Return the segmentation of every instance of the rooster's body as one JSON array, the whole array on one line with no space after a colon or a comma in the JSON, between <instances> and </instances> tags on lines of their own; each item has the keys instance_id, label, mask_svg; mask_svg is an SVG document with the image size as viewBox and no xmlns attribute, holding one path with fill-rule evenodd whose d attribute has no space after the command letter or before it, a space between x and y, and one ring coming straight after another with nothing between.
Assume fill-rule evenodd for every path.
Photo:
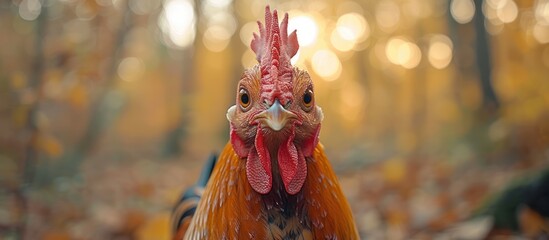
<instances>
[{"instance_id":1,"label":"rooster's body","mask_svg":"<svg viewBox=\"0 0 549 240\"><path fill-rule=\"evenodd\" d=\"M196 195L184 197L175 214L175 239L358 239L358 235L348 203L341 190L337 179L318 141L322 111L314 102L313 84L307 72L292 67L289 60L299 49L295 32L287 36L287 14L279 26L276 10L272 14L267 6L265 28L259 23L260 35L255 35L251 45L260 64L245 71L239 84L237 95L237 104L228 110L227 117L231 124L231 141L224 148L197 204L197 198L202 191L194 191Z\"/></svg>"}]
</instances>

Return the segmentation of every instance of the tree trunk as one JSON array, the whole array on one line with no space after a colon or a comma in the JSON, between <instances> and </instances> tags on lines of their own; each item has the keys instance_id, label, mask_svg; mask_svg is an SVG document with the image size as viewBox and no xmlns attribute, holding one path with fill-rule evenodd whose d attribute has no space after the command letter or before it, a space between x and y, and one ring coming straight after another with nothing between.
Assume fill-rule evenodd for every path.
<instances>
[{"instance_id":1,"label":"tree trunk","mask_svg":"<svg viewBox=\"0 0 549 240\"><path fill-rule=\"evenodd\" d=\"M484 0L475 0L475 6L476 4L474 21L476 37L476 41L475 45L476 49L475 53L481 87L483 95L483 102L482 109L485 110L492 111L497 109L499 105L498 99L492 86L490 50L488 35L485 26L485 17L482 11L482 7Z\"/></svg>"}]
</instances>

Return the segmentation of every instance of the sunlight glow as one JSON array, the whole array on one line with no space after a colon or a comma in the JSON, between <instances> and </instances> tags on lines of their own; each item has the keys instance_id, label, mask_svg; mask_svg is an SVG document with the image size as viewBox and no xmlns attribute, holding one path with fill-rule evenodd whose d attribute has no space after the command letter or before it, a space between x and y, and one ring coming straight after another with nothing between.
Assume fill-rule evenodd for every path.
<instances>
[{"instance_id":1,"label":"sunlight glow","mask_svg":"<svg viewBox=\"0 0 549 240\"><path fill-rule=\"evenodd\" d=\"M313 17L308 15L302 14L297 14L290 19L288 25L288 35L292 32L297 29L298 34L297 35L300 46L309 46L315 43L318 37L318 26Z\"/></svg>"},{"instance_id":2,"label":"sunlight glow","mask_svg":"<svg viewBox=\"0 0 549 240\"><path fill-rule=\"evenodd\" d=\"M184 48L189 46L194 42L195 34L195 23L196 19L193 5L187 0L168 0L164 2L164 9L158 20L158 24L164 34L166 43L170 46L177 48Z\"/></svg>"},{"instance_id":3,"label":"sunlight glow","mask_svg":"<svg viewBox=\"0 0 549 240\"><path fill-rule=\"evenodd\" d=\"M342 70L342 66L340 61L336 54L329 50L318 50L312 57L312 67L315 72L326 81L333 81L337 79L340 75Z\"/></svg>"}]
</instances>

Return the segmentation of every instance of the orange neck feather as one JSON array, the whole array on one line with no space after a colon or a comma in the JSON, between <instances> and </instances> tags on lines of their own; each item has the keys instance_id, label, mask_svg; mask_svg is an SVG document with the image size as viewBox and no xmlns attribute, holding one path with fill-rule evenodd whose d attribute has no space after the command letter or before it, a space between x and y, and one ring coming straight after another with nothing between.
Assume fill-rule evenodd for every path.
<instances>
[{"instance_id":1,"label":"orange neck feather","mask_svg":"<svg viewBox=\"0 0 549 240\"><path fill-rule=\"evenodd\" d=\"M246 160L239 157L229 142L220 155L218 162L202 197L188 231L185 235L187 239L205 238L212 239L248 239L252 237L256 239L269 239L273 237L269 231L268 222L269 210L266 206L279 199L271 193L263 195L254 191L248 183L246 175ZM318 144L312 157L307 158L307 178L301 192L285 200L295 203L294 207L301 212L301 220L307 224L314 239L359 239L356 228L349 205L340 188L339 183L324 153L322 145Z\"/></svg>"}]
</instances>

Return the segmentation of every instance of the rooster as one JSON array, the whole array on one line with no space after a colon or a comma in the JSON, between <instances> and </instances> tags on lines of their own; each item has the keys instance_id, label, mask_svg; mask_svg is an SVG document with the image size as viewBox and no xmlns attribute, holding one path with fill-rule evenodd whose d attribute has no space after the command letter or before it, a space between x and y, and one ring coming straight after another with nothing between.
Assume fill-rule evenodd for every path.
<instances>
[{"instance_id":1,"label":"rooster","mask_svg":"<svg viewBox=\"0 0 549 240\"><path fill-rule=\"evenodd\" d=\"M359 239L349 204L343 194L336 177L319 141L319 135L323 112L315 102L313 83L308 73L291 65L290 60L297 52L299 47L296 32L287 33L288 13L279 24L277 10L273 11L267 6L265 12L265 25L258 21L259 35L255 33L250 45L259 63L244 72L238 84L236 104L228 109L226 116L230 123L230 141L216 159L214 156L203 172L200 182L184 194L173 215L174 239Z\"/></svg>"}]
</instances>

